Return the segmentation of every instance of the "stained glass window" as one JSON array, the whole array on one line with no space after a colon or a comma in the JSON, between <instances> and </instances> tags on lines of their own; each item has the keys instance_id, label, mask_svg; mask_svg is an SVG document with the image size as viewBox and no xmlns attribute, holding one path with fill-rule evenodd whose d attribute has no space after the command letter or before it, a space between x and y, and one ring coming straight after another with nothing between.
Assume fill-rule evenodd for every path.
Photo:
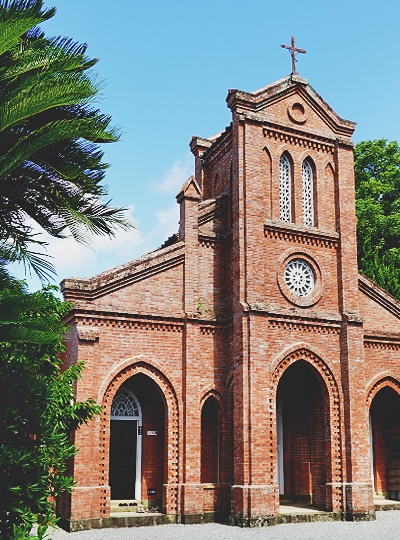
<instances>
[{"instance_id":1,"label":"stained glass window","mask_svg":"<svg viewBox=\"0 0 400 540\"><path fill-rule=\"evenodd\" d=\"M291 192L291 167L289 159L286 155L282 155L280 159L279 179L280 181L280 221L287 222L292 222L291 199L292 195Z\"/></svg>"},{"instance_id":2,"label":"stained glass window","mask_svg":"<svg viewBox=\"0 0 400 540\"><path fill-rule=\"evenodd\" d=\"M314 226L314 199L313 176L313 171L311 165L309 161L305 160L302 165L302 198L303 214L304 226Z\"/></svg>"},{"instance_id":3,"label":"stained glass window","mask_svg":"<svg viewBox=\"0 0 400 540\"><path fill-rule=\"evenodd\" d=\"M113 401L111 411L111 417L120 417L139 418L139 412L137 404L133 396L130 392L125 389L120 389L116 395Z\"/></svg>"}]
</instances>

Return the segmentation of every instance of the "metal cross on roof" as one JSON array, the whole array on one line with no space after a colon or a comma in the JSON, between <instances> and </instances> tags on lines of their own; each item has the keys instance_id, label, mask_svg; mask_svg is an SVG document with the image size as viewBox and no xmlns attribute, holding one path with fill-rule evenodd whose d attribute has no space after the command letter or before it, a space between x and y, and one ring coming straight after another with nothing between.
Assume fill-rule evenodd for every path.
<instances>
[{"instance_id":1,"label":"metal cross on roof","mask_svg":"<svg viewBox=\"0 0 400 540\"><path fill-rule=\"evenodd\" d=\"M291 38L291 46L283 45L282 43L281 47L289 50L292 58L292 73L296 73L296 65L295 65L297 61L296 57L296 53L306 53L306 50L297 48L295 48L295 39L293 35Z\"/></svg>"}]
</instances>

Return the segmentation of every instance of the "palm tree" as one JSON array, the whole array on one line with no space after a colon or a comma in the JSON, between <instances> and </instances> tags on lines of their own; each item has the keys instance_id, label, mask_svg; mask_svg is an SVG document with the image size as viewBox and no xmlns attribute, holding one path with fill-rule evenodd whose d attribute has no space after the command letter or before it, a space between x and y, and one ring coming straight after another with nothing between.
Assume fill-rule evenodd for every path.
<instances>
[{"instance_id":1,"label":"palm tree","mask_svg":"<svg viewBox=\"0 0 400 540\"><path fill-rule=\"evenodd\" d=\"M133 226L125 216L125 209L111 206L110 201L103 201L108 192L102 182L107 164L102 161L103 153L97 144L118 141L119 135L115 128L110 126L111 117L101 113L93 104L101 84L90 70L98 60L86 57L86 45L77 44L66 38L47 38L37 25L53 16L56 9L44 9L42 0L0 0L0 261L19 261L31 268L43 279L54 270L43 254L37 252L35 246L45 244L32 226L32 221L54 237L62 238L71 235L79 242L88 244L92 235L114 235L117 227L128 228Z\"/></svg>"}]
</instances>

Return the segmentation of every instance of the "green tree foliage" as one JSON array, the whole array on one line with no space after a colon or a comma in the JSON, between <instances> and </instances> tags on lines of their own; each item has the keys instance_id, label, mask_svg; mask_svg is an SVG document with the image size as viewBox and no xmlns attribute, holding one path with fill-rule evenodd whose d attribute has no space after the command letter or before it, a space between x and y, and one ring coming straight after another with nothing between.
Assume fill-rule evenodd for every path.
<instances>
[{"instance_id":1,"label":"green tree foliage","mask_svg":"<svg viewBox=\"0 0 400 540\"><path fill-rule=\"evenodd\" d=\"M42 0L0 0L0 256L3 260L20 261L32 268L42 279L52 271L51 263L35 250L43 242L31 224L38 225L52 236L62 238L71 234L78 242L89 243L92 235L113 235L117 226L127 228L132 226L126 218L123 209L114 207L103 198L107 195L106 187L101 183L108 165L102 161L103 154L97 143L117 142L119 135L110 125L111 118L93 107L101 85L92 69L97 61L86 56L87 46L75 43L67 38L47 38L36 25L52 17L56 9L44 9Z\"/></svg>"},{"instance_id":2,"label":"green tree foliage","mask_svg":"<svg viewBox=\"0 0 400 540\"><path fill-rule=\"evenodd\" d=\"M74 393L74 385L84 368L81 362L61 371L60 352L64 349L63 341L67 330L62 321L72 306L55 297L50 286L30 295L21 282L10 279L8 285L3 278L0 293L0 518L0 537L14 540L27 538L34 523L39 523L37 537L42 539L49 524L54 524L53 509L48 499L69 490L73 485L73 478L66 473L66 461L77 452L70 440L70 433L101 411L92 399L77 403Z\"/></svg>"},{"instance_id":3,"label":"green tree foliage","mask_svg":"<svg viewBox=\"0 0 400 540\"><path fill-rule=\"evenodd\" d=\"M400 299L400 148L397 142L391 142L382 139L362 142L356 145L355 150L356 206L358 221L357 229L358 239L358 258L360 271L398 299Z\"/></svg>"},{"instance_id":4,"label":"green tree foliage","mask_svg":"<svg viewBox=\"0 0 400 540\"><path fill-rule=\"evenodd\" d=\"M27 538L34 523L38 523L37 538L45 537L48 524L54 523L51 499L71 489L73 482L66 469L67 460L78 451L71 442L71 433L101 411L92 399L76 403L74 388L84 366L79 362L63 371L60 359L67 329L62 322L72 306L57 299L49 286L36 293L29 293L24 283L12 278L6 268L10 261L19 261L32 268L44 281L54 269L38 248L45 244L38 233L38 228L59 239L71 235L80 243L89 244L92 235L113 235L118 227L128 228L133 225L125 218L124 209L114 207L104 199L108 192L102 183L107 166L97 143L118 141L118 133L110 125L110 119L93 106L101 85L92 69L97 61L86 57L86 47L64 38L47 38L37 26L54 15L55 9L44 9L42 0L0 0L0 538L18 540Z\"/></svg>"}]
</instances>

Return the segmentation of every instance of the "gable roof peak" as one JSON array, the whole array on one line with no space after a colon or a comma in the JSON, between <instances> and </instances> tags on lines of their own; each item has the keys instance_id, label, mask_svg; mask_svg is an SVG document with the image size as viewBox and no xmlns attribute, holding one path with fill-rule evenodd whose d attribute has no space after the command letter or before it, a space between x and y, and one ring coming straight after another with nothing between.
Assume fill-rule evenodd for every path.
<instances>
[{"instance_id":1,"label":"gable roof peak","mask_svg":"<svg viewBox=\"0 0 400 540\"><path fill-rule=\"evenodd\" d=\"M290 86L299 85L308 86L309 84L307 79L302 77L297 73L292 73L288 75L261 88L254 91L250 92L250 94L257 95L262 93L271 89L280 88L282 89Z\"/></svg>"},{"instance_id":2,"label":"gable roof peak","mask_svg":"<svg viewBox=\"0 0 400 540\"><path fill-rule=\"evenodd\" d=\"M192 174L188 179L183 185L176 197L179 204L183 198L195 199L196 200L201 200L202 196L201 189L194 176Z\"/></svg>"},{"instance_id":3,"label":"gable roof peak","mask_svg":"<svg viewBox=\"0 0 400 540\"><path fill-rule=\"evenodd\" d=\"M273 104L282 100L283 98L298 95L304 100L322 117L329 123L334 132L346 138L350 138L356 127L356 123L339 117L337 114L309 83L308 80L302 77L297 73L292 73L285 77L267 85L255 91L247 92L235 89L229 90L226 100L229 108L236 114L256 114L267 109Z\"/></svg>"}]
</instances>

